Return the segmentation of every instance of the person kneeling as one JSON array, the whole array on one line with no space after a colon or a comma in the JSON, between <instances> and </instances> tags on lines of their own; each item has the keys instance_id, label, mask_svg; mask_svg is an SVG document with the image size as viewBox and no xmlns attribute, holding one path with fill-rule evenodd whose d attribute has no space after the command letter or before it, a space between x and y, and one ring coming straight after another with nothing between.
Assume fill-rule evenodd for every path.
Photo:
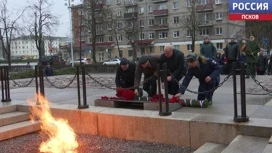
<instances>
[{"instance_id":1,"label":"person kneeling","mask_svg":"<svg viewBox=\"0 0 272 153\"><path fill-rule=\"evenodd\" d=\"M203 100L207 99L208 100L210 105L212 104L212 98L216 85L218 85L221 71L221 66L214 60L209 58L205 58L204 56L197 57L199 56L195 53L190 53L186 58L186 60L188 64L188 71L182 83L179 88L179 93L174 96L179 97L186 92L185 91L189 84L193 76L194 76L198 79L200 84L199 85L198 92L199 92L197 100Z\"/></svg>"}]
</instances>

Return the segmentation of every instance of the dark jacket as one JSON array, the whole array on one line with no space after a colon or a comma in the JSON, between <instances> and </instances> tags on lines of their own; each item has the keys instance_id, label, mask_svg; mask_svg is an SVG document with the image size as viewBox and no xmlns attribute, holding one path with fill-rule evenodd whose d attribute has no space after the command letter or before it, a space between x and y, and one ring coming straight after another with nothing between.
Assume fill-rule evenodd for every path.
<instances>
[{"instance_id":1,"label":"dark jacket","mask_svg":"<svg viewBox=\"0 0 272 153\"><path fill-rule=\"evenodd\" d=\"M199 66L194 68L189 68L181 85L180 84L179 92L183 94L188 86L193 76L194 76L197 78L198 78L200 84L204 84L206 83L205 80L206 77L209 76L213 79L211 80L218 80L216 79L220 76L221 70L221 66L216 61L209 58L207 58L205 64L204 61L203 63L201 58L199 58Z\"/></svg>"},{"instance_id":2,"label":"dark jacket","mask_svg":"<svg viewBox=\"0 0 272 153\"><path fill-rule=\"evenodd\" d=\"M134 85L134 81L136 65L137 64L129 62L129 65L127 70L126 71L122 70L121 65L120 65L117 69L115 80L116 87L119 88L117 87L126 88L133 87Z\"/></svg>"},{"instance_id":3,"label":"dark jacket","mask_svg":"<svg viewBox=\"0 0 272 153\"><path fill-rule=\"evenodd\" d=\"M239 63L240 62L246 63L246 55L241 54L239 59Z\"/></svg>"},{"instance_id":4,"label":"dark jacket","mask_svg":"<svg viewBox=\"0 0 272 153\"><path fill-rule=\"evenodd\" d=\"M265 71L267 67L267 60L266 56L262 55L259 55L258 57L257 70L260 71Z\"/></svg>"},{"instance_id":5,"label":"dark jacket","mask_svg":"<svg viewBox=\"0 0 272 153\"><path fill-rule=\"evenodd\" d=\"M200 52L201 54L202 55L207 58L215 59L216 57L216 53L217 51L213 44L210 42L205 43L205 41L201 46Z\"/></svg>"},{"instance_id":6,"label":"dark jacket","mask_svg":"<svg viewBox=\"0 0 272 153\"><path fill-rule=\"evenodd\" d=\"M232 61L238 61L239 59L240 52L239 47L237 42L231 42L227 44L226 47L225 52L227 60Z\"/></svg>"},{"instance_id":7,"label":"dark jacket","mask_svg":"<svg viewBox=\"0 0 272 153\"><path fill-rule=\"evenodd\" d=\"M160 57L160 63L161 61L160 68L162 69L164 63L168 64L167 65L167 68L178 81L184 76L186 72L184 55L181 51L174 49L173 50L173 55L169 58L166 57L165 54L162 54Z\"/></svg>"},{"instance_id":8,"label":"dark jacket","mask_svg":"<svg viewBox=\"0 0 272 153\"><path fill-rule=\"evenodd\" d=\"M157 67L159 63L160 65L160 56L158 55L149 55L149 60L151 64L151 68L143 68L139 62L137 63L136 68L135 74L134 83L135 86L139 86L140 84L142 72L144 75L144 80L150 77L156 72L157 72L158 68ZM139 61L141 58L140 56L140 58Z\"/></svg>"},{"instance_id":9,"label":"dark jacket","mask_svg":"<svg viewBox=\"0 0 272 153\"><path fill-rule=\"evenodd\" d=\"M53 76L54 74L53 73L53 69L51 67L47 66L46 65L45 71L45 75L48 76Z\"/></svg>"}]
</instances>

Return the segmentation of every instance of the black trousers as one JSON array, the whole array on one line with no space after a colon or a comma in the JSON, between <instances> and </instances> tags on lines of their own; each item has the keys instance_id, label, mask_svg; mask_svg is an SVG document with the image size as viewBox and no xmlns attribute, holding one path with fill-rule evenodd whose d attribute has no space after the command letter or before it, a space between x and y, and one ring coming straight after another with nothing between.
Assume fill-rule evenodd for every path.
<instances>
[{"instance_id":1,"label":"black trousers","mask_svg":"<svg viewBox=\"0 0 272 153\"><path fill-rule=\"evenodd\" d=\"M149 97L151 97L156 94L157 88L157 84L156 79L150 79L150 80L144 83L143 86L143 90L147 92Z\"/></svg>"},{"instance_id":2,"label":"black trousers","mask_svg":"<svg viewBox=\"0 0 272 153\"><path fill-rule=\"evenodd\" d=\"M168 81L168 94L172 95L176 95L178 92L179 88L179 84L175 81L173 79L170 81Z\"/></svg>"},{"instance_id":3,"label":"black trousers","mask_svg":"<svg viewBox=\"0 0 272 153\"><path fill-rule=\"evenodd\" d=\"M199 85L198 92L201 92L210 91L210 92L198 94L198 98L196 99L200 100L203 100L208 99L206 100L211 101L213 96L214 90L212 90L217 84L217 80L212 79L210 82L206 83L202 83Z\"/></svg>"}]
</instances>

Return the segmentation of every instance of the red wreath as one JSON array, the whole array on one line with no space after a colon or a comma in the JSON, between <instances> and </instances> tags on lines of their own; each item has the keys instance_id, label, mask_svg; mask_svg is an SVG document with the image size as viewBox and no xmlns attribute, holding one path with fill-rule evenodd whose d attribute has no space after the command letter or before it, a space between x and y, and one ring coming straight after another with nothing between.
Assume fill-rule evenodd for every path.
<instances>
[{"instance_id":1,"label":"red wreath","mask_svg":"<svg viewBox=\"0 0 272 153\"><path fill-rule=\"evenodd\" d=\"M165 98L164 98L162 93L160 96L157 94L156 94L152 96L150 100L153 102L158 102L160 99L159 98L161 97L161 101L164 102L165 102Z\"/></svg>"},{"instance_id":2,"label":"red wreath","mask_svg":"<svg viewBox=\"0 0 272 153\"><path fill-rule=\"evenodd\" d=\"M179 101L180 101L178 97L173 96L169 101L169 103L179 103Z\"/></svg>"},{"instance_id":3,"label":"red wreath","mask_svg":"<svg viewBox=\"0 0 272 153\"><path fill-rule=\"evenodd\" d=\"M122 93L121 99L124 100L135 100L135 96L136 98L134 91L132 90L124 90Z\"/></svg>"}]
</instances>

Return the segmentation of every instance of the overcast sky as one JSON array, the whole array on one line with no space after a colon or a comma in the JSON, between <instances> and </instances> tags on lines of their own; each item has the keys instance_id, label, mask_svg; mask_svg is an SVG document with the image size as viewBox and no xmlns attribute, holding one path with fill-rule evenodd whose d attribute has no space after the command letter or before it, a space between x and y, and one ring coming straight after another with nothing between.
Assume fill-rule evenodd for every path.
<instances>
[{"instance_id":1,"label":"overcast sky","mask_svg":"<svg viewBox=\"0 0 272 153\"><path fill-rule=\"evenodd\" d=\"M54 15L59 17L60 24L56 31L54 35L57 36L67 37L70 36L70 29L69 31L70 26L69 11L67 7L66 5L65 7L65 3L68 3L68 0L51 0L54 4L53 8L51 10ZM35 0L7 0L8 4L8 8L10 9L14 8L15 9L22 8L25 6L29 5L28 2L31 1L37 1ZM71 0L69 1L75 1L70 3L72 4L79 4L80 2L80 0ZM1 1L3 0L0 0Z\"/></svg>"}]
</instances>

